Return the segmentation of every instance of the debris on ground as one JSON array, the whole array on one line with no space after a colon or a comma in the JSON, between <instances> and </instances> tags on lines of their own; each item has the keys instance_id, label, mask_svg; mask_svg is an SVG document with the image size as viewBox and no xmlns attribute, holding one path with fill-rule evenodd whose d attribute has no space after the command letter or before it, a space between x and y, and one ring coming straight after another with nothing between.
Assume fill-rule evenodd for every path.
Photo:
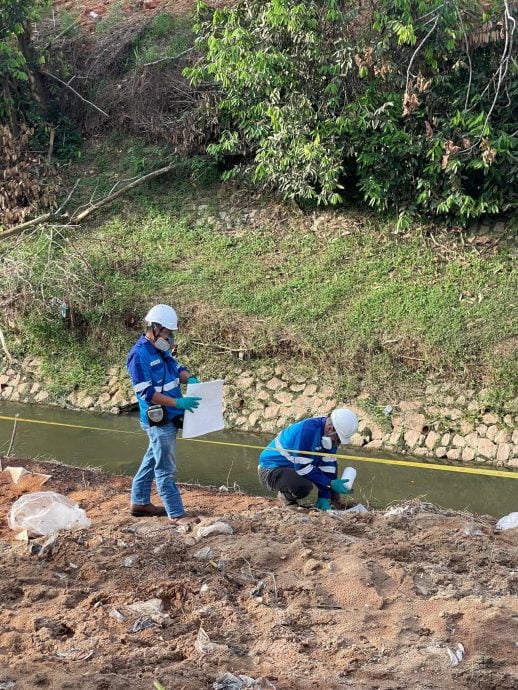
<instances>
[{"instance_id":1,"label":"debris on ground","mask_svg":"<svg viewBox=\"0 0 518 690\"><path fill-rule=\"evenodd\" d=\"M5 574L0 587L0 646L5 660L0 676L0 687L29 690L39 687L90 690L150 690L157 681L166 690L226 690L251 687L255 690L394 690L398 688L465 690L476 688L515 690L518 673L518 530L495 531L497 518L447 510L416 500L384 511L346 512L338 519L319 511L298 512L280 508L274 500L190 485L181 487L187 511L202 517L201 527L222 523L231 529L216 530L197 540L194 531L182 533L167 523L167 518L133 518L128 511L131 478L40 461L16 461L30 472L52 474L47 486L78 504L92 521L89 528L19 541L7 524L7 515L21 495L39 490L28 474L15 485L8 474L0 472L0 550Z\"/></svg>"}]
</instances>

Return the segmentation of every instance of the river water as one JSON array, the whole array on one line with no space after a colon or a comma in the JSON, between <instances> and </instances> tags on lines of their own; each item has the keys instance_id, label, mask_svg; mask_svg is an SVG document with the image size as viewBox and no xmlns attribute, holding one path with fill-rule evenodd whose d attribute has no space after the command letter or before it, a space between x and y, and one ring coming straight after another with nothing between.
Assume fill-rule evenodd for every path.
<instances>
[{"instance_id":1,"label":"river water","mask_svg":"<svg viewBox=\"0 0 518 690\"><path fill-rule=\"evenodd\" d=\"M97 415L58 408L0 402L0 454L5 454L11 443L14 424L12 417L19 415L10 456L50 459L81 467L99 467L110 473L131 475L136 471L147 445L147 438L140 428L137 415ZM506 477L497 477L433 469L420 460L418 467L375 462L378 458L409 462L410 458L381 451L372 453L341 447L339 454L353 455L354 459L339 458L340 470L347 465L355 467L358 473L354 488L354 499L378 508L396 502L417 498L448 508L492 515L498 517L518 509L518 472ZM257 476L257 459L261 449L271 440L271 436L234 431L221 431L199 439L178 439L177 458L180 482L236 487L254 495L270 495L259 482Z\"/></svg>"}]
</instances>

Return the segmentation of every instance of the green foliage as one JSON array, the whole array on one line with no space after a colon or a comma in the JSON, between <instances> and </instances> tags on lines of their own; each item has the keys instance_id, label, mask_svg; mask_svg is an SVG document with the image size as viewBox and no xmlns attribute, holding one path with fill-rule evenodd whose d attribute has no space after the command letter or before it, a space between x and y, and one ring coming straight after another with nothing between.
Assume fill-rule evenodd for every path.
<instances>
[{"instance_id":1,"label":"green foliage","mask_svg":"<svg viewBox=\"0 0 518 690\"><path fill-rule=\"evenodd\" d=\"M244 176L260 186L277 188L286 197L334 205L353 197L359 189L367 203L377 211L396 210L402 229L416 213L430 214L465 223L484 214L506 211L516 207L518 183L516 107L518 92L517 67L512 58L509 37L514 29L514 18L505 16L503 0L493 0L483 17L477 0L456 0L448 4L438 0L381 0L369 17L358 0L346 4L331 0L242 0L235 7L212 10L200 2L197 11L197 46L203 55L201 61L184 72L197 85L211 80L221 88L212 110L205 105L202 112L209 122L217 116L221 134L207 149L216 160L233 162L226 176ZM487 19L502 27L502 37L491 33Z\"/></svg>"},{"instance_id":2,"label":"green foliage","mask_svg":"<svg viewBox=\"0 0 518 690\"><path fill-rule=\"evenodd\" d=\"M18 110L25 100L29 100L28 93L29 71L35 66L28 64L27 57L22 48L21 38L29 32L30 23L38 19L43 9L49 4L47 0L2 0L0 30L0 119L6 119L11 117L14 110Z\"/></svg>"},{"instance_id":3,"label":"green foliage","mask_svg":"<svg viewBox=\"0 0 518 690\"><path fill-rule=\"evenodd\" d=\"M188 17L180 16L174 16L166 12L161 12L157 14L133 47L131 64L135 66L144 65L151 62L162 61L166 58L174 57L181 53L192 45L192 23Z\"/></svg>"}]
</instances>

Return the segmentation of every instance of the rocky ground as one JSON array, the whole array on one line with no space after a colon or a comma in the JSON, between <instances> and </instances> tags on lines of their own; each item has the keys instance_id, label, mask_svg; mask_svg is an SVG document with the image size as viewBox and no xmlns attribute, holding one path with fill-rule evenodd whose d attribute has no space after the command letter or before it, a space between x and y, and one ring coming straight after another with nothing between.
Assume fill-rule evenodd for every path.
<instances>
[{"instance_id":1,"label":"rocky ground","mask_svg":"<svg viewBox=\"0 0 518 690\"><path fill-rule=\"evenodd\" d=\"M182 487L186 506L202 516L202 527L221 521L232 528L232 533L203 535L202 529L182 533L162 519L133 519L127 510L129 478L38 461L10 462L52 476L42 487L38 477L28 474L15 485L7 472L0 473L0 545L4 575L1 586L0 651L5 660L0 669L0 688L151 689L162 686L167 690L236 689L242 687L308 690L344 688L516 689L518 678L518 529L496 533L494 518L441 511L427 504L411 503L397 510L335 517L318 512L279 509L272 500L192 486ZM36 490L56 491L78 501L92 521L91 527L75 532L61 532L52 544L41 537L25 543L16 539L5 518L19 494Z\"/></svg>"}]
</instances>

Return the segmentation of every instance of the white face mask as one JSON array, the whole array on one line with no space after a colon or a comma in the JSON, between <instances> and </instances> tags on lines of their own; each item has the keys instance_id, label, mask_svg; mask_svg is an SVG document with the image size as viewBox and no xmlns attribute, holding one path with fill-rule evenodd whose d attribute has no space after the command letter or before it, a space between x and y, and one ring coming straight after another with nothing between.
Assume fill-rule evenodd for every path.
<instances>
[{"instance_id":1,"label":"white face mask","mask_svg":"<svg viewBox=\"0 0 518 690\"><path fill-rule=\"evenodd\" d=\"M322 436L321 439L321 444L323 449L327 450L331 450L333 447L333 443L331 437L327 436Z\"/></svg>"},{"instance_id":2,"label":"white face mask","mask_svg":"<svg viewBox=\"0 0 518 690\"><path fill-rule=\"evenodd\" d=\"M165 352L169 351L171 348L172 341L172 337L166 338L165 338L161 336L154 341L154 347L160 351Z\"/></svg>"}]
</instances>

